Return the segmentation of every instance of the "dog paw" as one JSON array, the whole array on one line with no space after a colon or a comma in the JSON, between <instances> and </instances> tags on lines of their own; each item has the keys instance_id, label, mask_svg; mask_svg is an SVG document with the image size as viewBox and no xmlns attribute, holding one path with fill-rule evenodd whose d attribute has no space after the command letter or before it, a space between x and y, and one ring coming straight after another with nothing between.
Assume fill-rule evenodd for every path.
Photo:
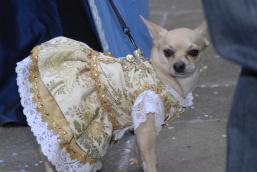
<instances>
[{"instance_id":1,"label":"dog paw","mask_svg":"<svg viewBox=\"0 0 257 172\"><path fill-rule=\"evenodd\" d=\"M132 165L139 165L139 160L133 158L129 160L129 164Z\"/></svg>"}]
</instances>

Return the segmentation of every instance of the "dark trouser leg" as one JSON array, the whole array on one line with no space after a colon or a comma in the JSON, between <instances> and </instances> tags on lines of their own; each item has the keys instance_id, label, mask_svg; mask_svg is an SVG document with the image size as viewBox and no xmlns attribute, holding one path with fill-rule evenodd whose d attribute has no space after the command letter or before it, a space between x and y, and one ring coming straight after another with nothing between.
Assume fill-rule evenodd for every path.
<instances>
[{"instance_id":1,"label":"dark trouser leg","mask_svg":"<svg viewBox=\"0 0 257 172\"><path fill-rule=\"evenodd\" d=\"M227 172L257 172L257 71L253 71L243 68L240 77L237 87L233 104L229 119L228 128L228 143L227 166Z\"/></svg>"},{"instance_id":2,"label":"dark trouser leg","mask_svg":"<svg viewBox=\"0 0 257 172\"><path fill-rule=\"evenodd\" d=\"M87 44L92 48L99 51L102 51L101 44L98 38L97 32L94 23L89 6L87 1L77 0L73 1L57 0L58 8L62 27L63 31L63 36L74 39L78 41L81 41Z\"/></svg>"}]
</instances>

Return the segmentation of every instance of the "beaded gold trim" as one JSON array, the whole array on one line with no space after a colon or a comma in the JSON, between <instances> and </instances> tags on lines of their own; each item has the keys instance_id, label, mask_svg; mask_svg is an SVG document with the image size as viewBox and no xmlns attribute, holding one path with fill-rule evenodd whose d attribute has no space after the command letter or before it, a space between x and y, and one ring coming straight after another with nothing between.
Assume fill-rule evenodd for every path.
<instances>
[{"instance_id":1,"label":"beaded gold trim","mask_svg":"<svg viewBox=\"0 0 257 172\"><path fill-rule=\"evenodd\" d=\"M97 61L100 62L107 64L120 63L121 63L121 59L117 58L113 58L111 52L102 53L98 52ZM105 58L100 57L100 53L101 54L105 56ZM92 52L95 50L89 50Z\"/></svg>"},{"instance_id":2,"label":"beaded gold trim","mask_svg":"<svg viewBox=\"0 0 257 172\"><path fill-rule=\"evenodd\" d=\"M154 85L146 83L147 84L145 84L142 86L132 94L133 100L136 100L134 99L140 95L138 94L140 94L146 90L151 90L158 94L160 94L162 91L162 89L157 87Z\"/></svg>"},{"instance_id":3,"label":"beaded gold trim","mask_svg":"<svg viewBox=\"0 0 257 172\"><path fill-rule=\"evenodd\" d=\"M32 62L30 66L29 67L30 74L29 75L29 81L32 85L31 92L33 95L33 101L36 105L36 107L37 111L41 113L42 121L47 123L48 127L53 133L57 135L59 140L60 140L60 147L66 150L69 154L71 159L74 160L78 160L82 163L96 163L98 159L91 157L79 147L76 143L74 139L72 139L70 143L62 144L62 137L60 136L68 134L59 123L50 118L52 117L51 116L46 107L45 107L41 97L40 98L39 84L40 76L38 66L38 47L35 47L32 51L31 58ZM68 123L66 123L67 127Z\"/></svg>"},{"instance_id":4,"label":"beaded gold trim","mask_svg":"<svg viewBox=\"0 0 257 172\"><path fill-rule=\"evenodd\" d=\"M73 138L70 143L62 144L61 141L61 136L67 134L65 130L56 122L52 119L50 114L44 104L40 96L39 85L40 76L38 66L38 47L36 47L32 50L32 54L31 56L32 62L30 66L30 71L29 80L32 85L31 91L33 95L33 100L37 107L37 111L42 114L42 120L48 124L48 128L56 134L60 140L60 147L65 149L69 154L71 159L78 160L82 163L96 163L98 159L91 157L79 147ZM99 78L100 74L98 68L98 62L109 63L119 63L122 61L119 59L114 59L112 58L108 59L98 58L100 54L90 49L87 56L89 61L90 70L90 74L91 78L95 80L96 89L97 95L101 103L104 112L106 112L113 125L114 130L124 128L118 121L116 117L115 111L113 110L112 105L108 98L104 84L102 84ZM134 92L133 96L133 100L141 93L146 90L152 90L159 94L164 90L162 89L150 84L146 84L138 90ZM165 109L165 113L167 113L171 107L179 107L179 104L171 104L168 99L166 95L161 96L161 98L164 103ZM182 112L178 111L173 115L172 119L177 119Z\"/></svg>"},{"instance_id":5,"label":"beaded gold trim","mask_svg":"<svg viewBox=\"0 0 257 172\"><path fill-rule=\"evenodd\" d=\"M177 110L170 119L172 121L173 121L180 118L181 114L185 111L185 108L182 108L179 110ZM181 107L179 107L175 108L178 109ZM166 121L169 120L168 118Z\"/></svg>"},{"instance_id":6,"label":"beaded gold trim","mask_svg":"<svg viewBox=\"0 0 257 172\"><path fill-rule=\"evenodd\" d=\"M146 83L132 94L133 100L135 100L139 95L140 94L146 90L151 90L158 94L159 94L165 108L165 114L169 114L170 112L171 107L176 109L176 111L172 116L165 119L165 123L169 121L169 120L173 120L172 121L177 119L181 117L179 116L184 112L184 108L181 108L181 107L177 101L175 102L177 103L172 103L172 101L170 101L167 95L161 95L161 94L164 90L164 88L158 88L157 86L150 84Z\"/></svg>"},{"instance_id":7,"label":"beaded gold trim","mask_svg":"<svg viewBox=\"0 0 257 172\"><path fill-rule=\"evenodd\" d=\"M116 118L116 114L112 107L112 105L108 98L108 97L106 94L106 87L101 82L99 78L100 74L98 69L98 65L99 59L101 62L101 59L97 57L99 57L99 53L95 52L95 51L90 49L88 55L91 78L95 80L96 90L97 96L100 101L102 107L104 112L106 112L112 123L114 130L117 129L124 128L118 121ZM120 60L112 60L114 61L109 61L112 62L116 62Z\"/></svg>"},{"instance_id":8,"label":"beaded gold trim","mask_svg":"<svg viewBox=\"0 0 257 172\"><path fill-rule=\"evenodd\" d=\"M98 58L98 62L102 62L106 64L116 63L120 63L122 61L119 59L109 58L103 59L105 58Z\"/></svg>"}]
</instances>

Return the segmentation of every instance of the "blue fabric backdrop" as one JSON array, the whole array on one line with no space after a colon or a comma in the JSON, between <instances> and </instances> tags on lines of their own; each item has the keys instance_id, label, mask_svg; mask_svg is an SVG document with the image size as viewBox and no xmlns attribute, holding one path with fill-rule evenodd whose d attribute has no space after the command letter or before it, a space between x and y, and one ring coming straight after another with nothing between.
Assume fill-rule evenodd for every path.
<instances>
[{"instance_id":1,"label":"blue fabric backdrop","mask_svg":"<svg viewBox=\"0 0 257 172\"><path fill-rule=\"evenodd\" d=\"M93 27L93 31L96 35L94 41L99 38L103 47L94 49L99 49L103 48L104 51L111 51L115 56L120 57L133 52L131 45L127 38L122 32L117 19L112 10L107 0L84 0L76 1L76 6L59 4L64 1L52 0L9 0L0 2L0 124L9 123L7 122L25 123L25 117L23 116L16 84L16 80L15 67L17 62L29 55L31 49L35 46L57 36L65 36L88 43L93 42L93 37L87 39L89 35L95 35L88 32L86 37L84 32L89 27ZM147 19L149 15L148 4L148 0L114 0L117 7L131 29L132 34L136 41L139 47L143 50L146 57L150 56L151 41L150 37L144 25L138 15L144 15ZM78 20L77 23L68 24L72 21L72 15L78 11L75 9L71 10L70 8L78 8L83 11L78 14L79 16L74 17L74 21ZM83 20L87 20L83 25ZM95 25L97 29L94 29Z\"/></svg>"},{"instance_id":2,"label":"blue fabric backdrop","mask_svg":"<svg viewBox=\"0 0 257 172\"><path fill-rule=\"evenodd\" d=\"M62 34L60 23L58 19L58 14L55 1L51 0L46 0L42 1L38 0L26 0L28 1L20 0L0 1L0 124L11 122L25 123L25 118L22 113L22 108L19 102L20 100L17 90L15 68L17 62L28 56L30 51L34 46L51 38Z\"/></svg>"},{"instance_id":3,"label":"blue fabric backdrop","mask_svg":"<svg viewBox=\"0 0 257 172\"><path fill-rule=\"evenodd\" d=\"M124 56L128 54L133 52L133 48L130 43L128 39L122 31L117 18L110 5L108 0L89 0L89 2L94 19L95 23L104 51L108 51L112 52L115 57ZM142 21L139 16L140 15L144 16L145 18L149 18L149 4L148 0L113 0L116 6L126 22L129 27L130 27L132 35L134 38L139 48L142 49L146 58L150 58L150 50L152 45L151 43L151 39L146 27Z\"/></svg>"}]
</instances>

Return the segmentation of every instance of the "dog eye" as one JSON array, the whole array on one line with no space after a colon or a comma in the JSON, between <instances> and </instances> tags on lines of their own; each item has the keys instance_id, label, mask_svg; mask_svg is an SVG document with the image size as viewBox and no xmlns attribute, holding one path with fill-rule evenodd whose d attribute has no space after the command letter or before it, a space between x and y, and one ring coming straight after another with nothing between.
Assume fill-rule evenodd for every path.
<instances>
[{"instance_id":1,"label":"dog eye","mask_svg":"<svg viewBox=\"0 0 257 172\"><path fill-rule=\"evenodd\" d=\"M174 55L174 51L171 49L164 49L163 52L166 57L170 57Z\"/></svg>"},{"instance_id":2,"label":"dog eye","mask_svg":"<svg viewBox=\"0 0 257 172\"><path fill-rule=\"evenodd\" d=\"M186 53L189 55L193 57L195 57L199 55L199 50L197 49L193 49L191 50L190 50Z\"/></svg>"}]
</instances>

